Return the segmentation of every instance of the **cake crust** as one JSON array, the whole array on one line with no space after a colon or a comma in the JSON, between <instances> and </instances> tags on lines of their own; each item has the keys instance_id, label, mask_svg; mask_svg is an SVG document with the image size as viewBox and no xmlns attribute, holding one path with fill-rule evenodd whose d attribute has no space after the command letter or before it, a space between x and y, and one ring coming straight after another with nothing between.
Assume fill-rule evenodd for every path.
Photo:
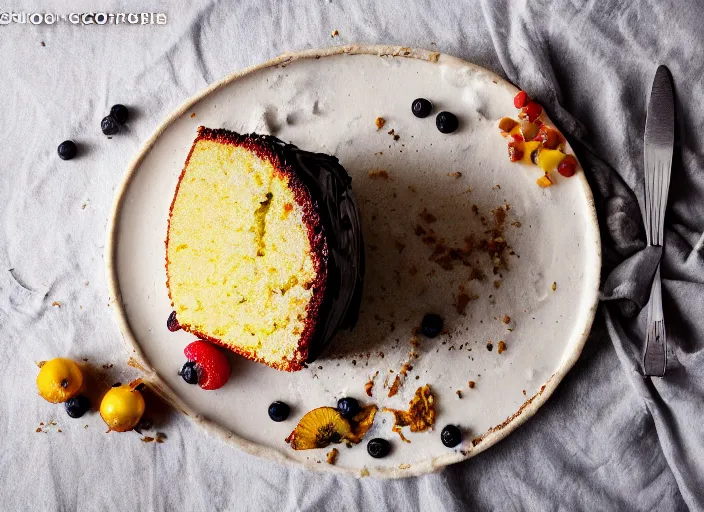
<instances>
[{"instance_id":1,"label":"cake crust","mask_svg":"<svg viewBox=\"0 0 704 512\"><path fill-rule=\"evenodd\" d=\"M310 245L310 255L314 264L315 278L310 285L313 290L313 294L306 307L306 317L303 330L300 335L294 357L277 361L265 360L252 351L225 343L221 339L200 331L187 323L179 323L184 330L200 338L220 345L248 359L263 363L279 370L293 372L305 368L317 326L323 300L325 296L328 271L328 246L321 224L321 219L315 207L310 193L289 163L285 162L265 141L264 137L254 134L242 135L222 129L212 129L200 126L179 178L170 207L167 234L165 242L166 250L166 282L170 300L174 306L170 282L169 265L169 247L172 215L181 185L196 145L203 140L241 147L252 152L260 158L271 163L276 173L287 178L290 189L297 204L301 207Z\"/></svg>"}]
</instances>

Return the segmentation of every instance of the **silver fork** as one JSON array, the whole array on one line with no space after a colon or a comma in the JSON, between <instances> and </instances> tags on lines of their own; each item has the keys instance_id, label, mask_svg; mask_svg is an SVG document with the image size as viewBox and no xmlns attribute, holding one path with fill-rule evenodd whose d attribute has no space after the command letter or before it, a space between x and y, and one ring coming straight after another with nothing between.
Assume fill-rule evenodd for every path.
<instances>
[{"instance_id":1,"label":"silver fork","mask_svg":"<svg viewBox=\"0 0 704 512\"><path fill-rule=\"evenodd\" d=\"M662 247L664 242L664 220L669 189L674 141L674 98L669 71L665 66L658 66L654 80L647 112L644 148L645 186L645 220L647 241L648 245ZM662 292L660 270L660 264L658 264L652 285L650 299L648 303L646 343L643 361L645 376L665 376L667 364L667 341L662 304Z\"/></svg>"}]
</instances>

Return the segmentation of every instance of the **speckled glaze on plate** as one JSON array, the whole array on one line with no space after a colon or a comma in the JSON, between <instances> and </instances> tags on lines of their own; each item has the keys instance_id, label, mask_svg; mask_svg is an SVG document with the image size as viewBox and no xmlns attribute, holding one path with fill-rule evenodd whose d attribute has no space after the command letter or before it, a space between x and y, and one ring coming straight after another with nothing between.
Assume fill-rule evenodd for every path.
<instances>
[{"instance_id":1,"label":"speckled glaze on plate","mask_svg":"<svg viewBox=\"0 0 704 512\"><path fill-rule=\"evenodd\" d=\"M596 311L601 255L596 217L591 193L581 169L572 179L557 177L555 186L542 190L534 182L541 175L537 168L510 163L496 122L503 116L517 116L511 100L517 89L489 71L462 60L435 52L390 46L347 46L288 54L229 76L188 100L159 126L131 163L117 195L107 237L106 256L108 282L119 324L130 351L131 363L162 396L210 432L246 451L269 459L300 464L312 469L393 478L427 473L471 457L497 443L537 411L579 357ZM225 387L210 393L185 383L176 373L184 362L183 349L194 337L182 331L170 333L164 324L171 310L165 283L164 245L169 207L180 171L199 125L245 132L270 133L303 149L335 154L353 178L353 187L360 205L367 255L367 272L360 319L353 332L342 332L320 359L303 371L286 374L232 355L233 376ZM405 409L418 386L431 385L437 400L436 428L425 433L404 433L410 444L391 431L392 414L380 411L365 441L351 448L337 444L340 453L334 466L325 462L327 450L293 451L284 441L304 413L348 395L379 406ZM475 250L471 265L486 274L485 279L470 279L470 267L455 263L450 271L430 260L433 248L416 235L418 226L457 247L472 233L478 240L493 223L491 209L510 204L504 235L514 254L506 256L506 267L493 275L490 256ZM447 332L432 340L413 333L426 311L443 315ZM461 127L452 135L443 135L435 128L435 114L443 109L457 114ZM381 436L393 442L392 454L375 460L366 453L366 440ZM451 422L464 430L463 442L452 450L441 445L440 429ZM292 405L289 420L276 424L268 418L267 407L275 399ZM434 102L433 114L424 120L414 117L409 106L419 96ZM412 366L395 397L388 397L389 389L405 361ZM456 305L463 294L472 298L461 313ZM372 398L365 393L365 385L373 378ZM382 130L374 124L378 116L387 120ZM499 354L498 341L504 341L507 349Z\"/></svg>"}]
</instances>

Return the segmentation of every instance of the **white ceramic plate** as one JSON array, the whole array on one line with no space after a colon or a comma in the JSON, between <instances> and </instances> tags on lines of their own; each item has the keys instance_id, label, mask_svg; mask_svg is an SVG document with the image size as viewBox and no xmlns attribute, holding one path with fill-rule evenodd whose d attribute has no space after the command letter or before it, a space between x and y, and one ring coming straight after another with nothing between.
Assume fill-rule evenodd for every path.
<instances>
[{"instance_id":1,"label":"white ceramic plate","mask_svg":"<svg viewBox=\"0 0 704 512\"><path fill-rule=\"evenodd\" d=\"M317 469L386 477L417 475L466 459L495 444L527 419L543 404L580 354L595 313L600 265L600 244L592 196L582 171L546 190L536 186L537 168L510 163L496 122L503 116L517 116L511 100L517 89L494 74L462 60L433 52L405 48L351 46L289 54L227 77L186 102L160 125L129 167L115 203L106 252L109 284L121 329L135 361L144 368L145 376L166 398L207 429L240 448L263 457L302 464ZM340 333L329 351L306 370L289 375L232 355L233 376L226 386L210 393L185 383L176 373L184 363L183 349L194 337L182 331L173 334L164 327L171 308L165 284L164 247L168 213L178 177L199 125L245 132L271 133L306 150L335 154L353 178L353 186L361 209L367 255L365 290L360 319L354 331ZM405 435L412 443L405 443L391 430L392 415L381 411L364 443L349 449L342 446L335 466L325 463L326 449L294 452L284 441L302 415L317 406L334 405L341 396L353 396L367 403L405 409L418 386L430 383L437 400L437 424L433 431ZM473 257L488 278L469 281L469 268L459 265L449 272L428 259L432 251L414 232L417 225L429 227L456 246L471 232L479 238L486 229L481 216L492 222L490 210L507 202L510 206L505 236L516 255L507 256L507 269L494 277L489 256L478 251ZM413 330L427 311L442 313L449 333L412 344ZM383 381L391 383L412 350L419 354L398 394L390 398ZM461 122L458 132L445 136L436 129L434 114L442 109L456 113ZM394 452L384 459L371 459L365 450L366 440L378 436L391 440ZM451 450L441 444L440 429L451 422L464 430L463 444ZM266 410L272 400L284 400L292 406L291 418L281 424L270 421ZM429 98L436 107L427 119L414 118L409 107L415 97ZM467 295L478 295L461 315L454 307L462 285ZM365 384L378 371L371 399L365 395ZM419 216L425 208L438 219L431 225ZM389 179L370 177L369 171L385 170ZM387 121L382 131L374 125L378 115ZM498 340L505 341L508 350L498 354Z\"/></svg>"}]
</instances>

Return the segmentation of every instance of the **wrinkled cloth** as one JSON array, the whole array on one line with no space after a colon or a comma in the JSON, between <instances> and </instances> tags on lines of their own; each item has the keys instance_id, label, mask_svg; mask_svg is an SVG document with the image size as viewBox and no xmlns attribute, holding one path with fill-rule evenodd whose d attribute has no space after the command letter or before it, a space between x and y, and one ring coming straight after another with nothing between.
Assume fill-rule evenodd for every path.
<instances>
[{"instance_id":1,"label":"wrinkled cloth","mask_svg":"<svg viewBox=\"0 0 704 512\"><path fill-rule=\"evenodd\" d=\"M704 10L698 1L592 1L514 2L506 0L377 2L373 0L189 2L152 2L147 11L168 13L167 26L74 26L69 24L0 26L2 161L0 168L0 382L0 511L88 510L350 510L503 510L704 510L704 262L704 149L698 129L704 125L703 53ZM106 434L97 413L75 420L35 395L35 362L59 355L87 359L113 381L136 375L124 366L125 350L108 301L103 260L106 227L115 191L132 156L158 123L183 100L230 72L292 50L350 43L381 43L430 48L471 60L508 78L542 103L575 148L594 192L603 243L602 305L581 358L549 401L531 420L489 451L437 474L395 481L350 478L277 465L223 445L182 416L166 410L154 415L154 429L167 434L164 444L138 442L138 434ZM658 63L668 65L674 78L678 107L678 130L661 271L670 350L668 376L663 379L644 379L641 368L647 297L657 255L646 247L641 215L643 134L648 93ZM0 9L30 12L129 12L126 2L52 2L12 1ZM109 140L99 132L100 121L114 102L128 104L132 117L120 134ZM65 163L56 158L56 145L69 137L80 142L80 157Z\"/></svg>"}]
</instances>

